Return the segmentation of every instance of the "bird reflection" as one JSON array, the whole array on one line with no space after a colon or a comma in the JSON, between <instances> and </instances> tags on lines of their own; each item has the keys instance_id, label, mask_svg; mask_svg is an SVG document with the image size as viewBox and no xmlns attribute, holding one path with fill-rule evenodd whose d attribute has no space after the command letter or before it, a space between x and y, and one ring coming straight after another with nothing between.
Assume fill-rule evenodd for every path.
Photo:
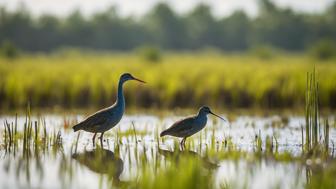
<instances>
[{"instance_id":1,"label":"bird reflection","mask_svg":"<svg viewBox=\"0 0 336 189\"><path fill-rule=\"evenodd\" d=\"M114 153L109 150L103 149L99 149L101 148L90 151L86 151L82 153L76 153L71 156L82 165L83 165L90 169L90 170L100 174L106 174L119 184L120 180L119 178L123 170L123 160L118 157L116 157Z\"/></svg>"},{"instance_id":2,"label":"bird reflection","mask_svg":"<svg viewBox=\"0 0 336 189\"><path fill-rule=\"evenodd\" d=\"M166 158L176 162L179 162L180 158L183 157L192 158L196 158L200 159L205 169L213 169L218 168L218 166L217 164L210 161L207 157L203 157L197 153L193 151L181 150L183 151L178 150L172 151L161 149L159 148L158 150L160 154L164 156Z\"/></svg>"}]
</instances>

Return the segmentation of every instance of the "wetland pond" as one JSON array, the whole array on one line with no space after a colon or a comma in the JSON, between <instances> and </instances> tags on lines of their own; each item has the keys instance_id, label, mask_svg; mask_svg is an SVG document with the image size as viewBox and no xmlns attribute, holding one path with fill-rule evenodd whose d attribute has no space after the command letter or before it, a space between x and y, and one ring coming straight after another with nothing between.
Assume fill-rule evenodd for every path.
<instances>
[{"instance_id":1,"label":"wetland pond","mask_svg":"<svg viewBox=\"0 0 336 189\"><path fill-rule=\"evenodd\" d=\"M170 116L166 117L161 117L149 115L125 115L119 124L104 135L103 147L97 139L94 147L91 141L93 134L84 132L74 133L70 126L84 118L80 115L62 116L48 114L40 117L12 116L0 116L0 121L4 125L1 129L0 170L0 188L4 189L17 188L159 188L251 188L259 189L278 188L306 188L308 183L313 179L317 170L323 169L328 165L324 159L302 159L302 145L305 117L293 117L283 118L279 116L260 117L238 116L228 122L223 122L216 118L210 117L206 127L199 133L187 139L185 151L180 151L179 144L180 139L169 137L160 138L159 133L181 117ZM331 125L329 139L330 158L334 159L334 150L333 143L336 139L334 116L329 119ZM9 133L14 133L10 139Z\"/></svg>"}]
</instances>

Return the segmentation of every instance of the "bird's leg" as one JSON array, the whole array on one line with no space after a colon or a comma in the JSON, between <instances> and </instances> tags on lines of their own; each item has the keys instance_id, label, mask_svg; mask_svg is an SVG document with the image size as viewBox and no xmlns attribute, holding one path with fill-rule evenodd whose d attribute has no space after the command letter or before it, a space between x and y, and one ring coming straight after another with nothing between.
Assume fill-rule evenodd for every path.
<instances>
[{"instance_id":1,"label":"bird's leg","mask_svg":"<svg viewBox=\"0 0 336 189\"><path fill-rule=\"evenodd\" d=\"M183 138L180 143L180 146L183 151L183 142L184 138Z\"/></svg>"},{"instance_id":2,"label":"bird's leg","mask_svg":"<svg viewBox=\"0 0 336 189\"><path fill-rule=\"evenodd\" d=\"M183 144L184 150L185 148L185 144L187 137L184 137Z\"/></svg>"},{"instance_id":3,"label":"bird's leg","mask_svg":"<svg viewBox=\"0 0 336 189\"><path fill-rule=\"evenodd\" d=\"M101 146L103 146L103 138L104 132L102 132L99 138L100 138Z\"/></svg>"},{"instance_id":4,"label":"bird's leg","mask_svg":"<svg viewBox=\"0 0 336 189\"><path fill-rule=\"evenodd\" d=\"M181 140L180 145L182 150L186 149L185 148L185 143L186 137L185 137Z\"/></svg>"},{"instance_id":5,"label":"bird's leg","mask_svg":"<svg viewBox=\"0 0 336 189\"><path fill-rule=\"evenodd\" d=\"M95 138L97 133L96 132L93 136L92 141L93 143L93 147L95 144Z\"/></svg>"}]
</instances>

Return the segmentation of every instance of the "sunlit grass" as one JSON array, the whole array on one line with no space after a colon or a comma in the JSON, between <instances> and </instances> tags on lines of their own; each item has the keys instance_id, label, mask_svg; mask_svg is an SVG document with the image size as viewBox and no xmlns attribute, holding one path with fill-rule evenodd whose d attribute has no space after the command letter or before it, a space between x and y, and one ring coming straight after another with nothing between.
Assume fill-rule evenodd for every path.
<instances>
[{"instance_id":1,"label":"sunlit grass","mask_svg":"<svg viewBox=\"0 0 336 189\"><path fill-rule=\"evenodd\" d=\"M251 55L228 55L216 53L183 54L165 54L160 64L147 62L137 55L131 54L113 54L71 53L63 55L36 55L24 56L15 60L0 59L0 92L2 109L23 108L29 100L33 106L46 108L57 107L67 108L95 106L100 107L113 103L118 79L121 73L128 72L147 81L148 85L140 85L136 83L129 83L125 88L126 98L128 106L137 107L170 108L198 106L205 104L216 108L245 107L281 108L286 107L302 107L304 103L304 96L306 85L306 72L312 70L315 63L320 83L320 107L335 108L336 66L332 61L320 63L303 55L279 55L267 61Z\"/></svg>"}]
</instances>

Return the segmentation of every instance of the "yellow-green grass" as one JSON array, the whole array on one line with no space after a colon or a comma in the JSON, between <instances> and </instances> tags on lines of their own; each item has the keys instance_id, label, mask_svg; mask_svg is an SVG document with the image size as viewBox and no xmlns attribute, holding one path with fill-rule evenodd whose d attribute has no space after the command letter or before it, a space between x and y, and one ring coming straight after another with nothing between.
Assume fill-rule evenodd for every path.
<instances>
[{"instance_id":1,"label":"yellow-green grass","mask_svg":"<svg viewBox=\"0 0 336 189\"><path fill-rule=\"evenodd\" d=\"M251 107L272 108L284 108L303 107L306 87L306 73L316 67L319 80L320 102L321 107L330 108L336 108L336 63L334 59L327 62L319 62L304 55L280 54L270 59L261 59L256 56L245 54L225 54L206 52L198 53L166 53L160 62L156 63L148 62L140 56L135 54L109 53L82 53L25 55L13 60L0 58L0 109L10 110L17 108L24 108L29 101L33 107L51 108L57 106L67 108L90 107L99 107L113 103L115 97L117 82L121 73L129 72L147 82L146 86L132 81L125 86L125 93L128 106L147 108L196 107L205 104L218 108L232 107L247 108Z\"/></svg>"}]
</instances>

